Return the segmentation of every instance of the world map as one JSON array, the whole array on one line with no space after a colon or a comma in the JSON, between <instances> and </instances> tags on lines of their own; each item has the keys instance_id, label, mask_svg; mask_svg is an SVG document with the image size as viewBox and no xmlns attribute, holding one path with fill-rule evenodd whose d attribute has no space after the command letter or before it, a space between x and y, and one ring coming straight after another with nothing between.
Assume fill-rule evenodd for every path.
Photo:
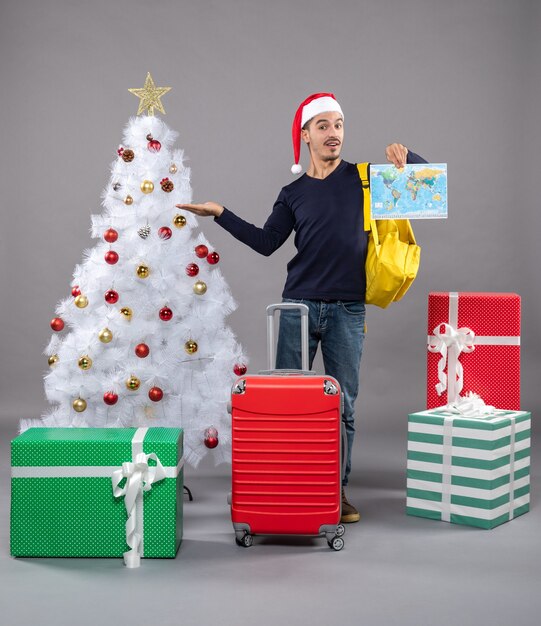
<instances>
[{"instance_id":1,"label":"world map","mask_svg":"<svg viewBox=\"0 0 541 626\"><path fill-rule=\"evenodd\" d=\"M372 219L428 219L447 218L447 164L421 163L423 164L409 164L399 170L393 164L371 164L370 169L371 211Z\"/></svg>"}]
</instances>

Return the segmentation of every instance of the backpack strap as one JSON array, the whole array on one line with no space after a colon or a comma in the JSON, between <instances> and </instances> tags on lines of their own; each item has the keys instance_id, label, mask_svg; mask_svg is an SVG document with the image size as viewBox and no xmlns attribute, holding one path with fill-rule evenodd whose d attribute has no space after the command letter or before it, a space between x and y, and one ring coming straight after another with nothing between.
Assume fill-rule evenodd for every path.
<instances>
[{"instance_id":1,"label":"backpack strap","mask_svg":"<svg viewBox=\"0 0 541 626\"><path fill-rule=\"evenodd\" d=\"M368 169L369 163L359 163L357 166L363 190L364 231L371 231L376 239L376 244L378 244L378 234L375 220L371 220L370 203L370 186L368 174ZM405 219L394 220L402 240L416 245L416 241L410 221L411 220Z\"/></svg>"},{"instance_id":2,"label":"backpack strap","mask_svg":"<svg viewBox=\"0 0 541 626\"><path fill-rule=\"evenodd\" d=\"M370 196L370 187L368 173L368 169L369 163L358 163L357 167L361 181L363 192L364 225L364 231L371 231Z\"/></svg>"}]
</instances>

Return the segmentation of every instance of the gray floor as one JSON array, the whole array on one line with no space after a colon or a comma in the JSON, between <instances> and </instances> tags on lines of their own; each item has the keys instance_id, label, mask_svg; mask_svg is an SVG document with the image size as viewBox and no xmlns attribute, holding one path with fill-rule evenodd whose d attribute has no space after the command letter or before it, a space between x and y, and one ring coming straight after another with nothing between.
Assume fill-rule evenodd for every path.
<instances>
[{"instance_id":1,"label":"gray floor","mask_svg":"<svg viewBox=\"0 0 541 626\"><path fill-rule=\"evenodd\" d=\"M6 626L143 624L170 625L253 625L288 624L439 625L532 625L541 623L541 557L538 452L534 456L531 512L490 532L410 517L404 515L404 491L405 441L367 432L356 453L357 470L348 493L361 510L362 522L347 527L343 552L332 552L323 539L256 538L253 548L246 549L235 546L226 501L228 476L187 475L196 500L185 504L184 540L176 560L145 560L139 570L127 570L119 559L12 559L9 555L9 442L16 434L16 422L6 422L0 428L0 623Z\"/></svg>"}]
</instances>

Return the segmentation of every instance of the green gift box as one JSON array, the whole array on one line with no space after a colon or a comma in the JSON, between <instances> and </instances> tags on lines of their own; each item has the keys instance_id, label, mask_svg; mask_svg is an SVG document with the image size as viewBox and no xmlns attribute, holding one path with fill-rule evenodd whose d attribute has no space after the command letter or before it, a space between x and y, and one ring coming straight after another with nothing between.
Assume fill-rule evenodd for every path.
<instances>
[{"instance_id":1,"label":"green gift box","mask_svg":"<svg viewBox=\"0 0 541 626\"><path fill-rule=\"evenodd\" d=\"M183 431L176 428L30 428L11 442L11 552L12 556L41 557L123 557L128 567L138 567L140 556L147 558L175 558L182 539L183 497Z\"/></svg>"},{"instance_id":2,"label":"green gift box","mask_svg":"<svg viewBox=\"0 0 541 626\"><path fill-rule=\"evenodd\" d=\"M531 416L530 412L496 410L493 414L480 417L464 417L442 407L411 414L408 421L407 488L407 514L417 516L490 529L527 512L530 500L530 450Z\"/></svg>"}]
</instances>

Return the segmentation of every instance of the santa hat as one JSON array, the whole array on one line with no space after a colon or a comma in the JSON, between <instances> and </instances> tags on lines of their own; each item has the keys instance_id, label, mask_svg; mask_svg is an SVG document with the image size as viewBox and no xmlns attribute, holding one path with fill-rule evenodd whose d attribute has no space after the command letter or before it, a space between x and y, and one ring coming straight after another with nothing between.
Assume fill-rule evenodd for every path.
<instances>
[{"instance_id":1,"label":"santa hat","mask_svg":"<svg viewBox=\"0 0 541 626\"><path fill-rule=\"evenodd\" d=\"M310 96L303 101L297 110L294 119L292 127L292 136L294 156L294 164L291 169L292 174L298 174L302 171L302 167L299 163L301 144L301 130L305 123L317 115L326 112L338 112L343 116L342 110L333 93L317 93Z\"/></svg>"}]
</instances>

